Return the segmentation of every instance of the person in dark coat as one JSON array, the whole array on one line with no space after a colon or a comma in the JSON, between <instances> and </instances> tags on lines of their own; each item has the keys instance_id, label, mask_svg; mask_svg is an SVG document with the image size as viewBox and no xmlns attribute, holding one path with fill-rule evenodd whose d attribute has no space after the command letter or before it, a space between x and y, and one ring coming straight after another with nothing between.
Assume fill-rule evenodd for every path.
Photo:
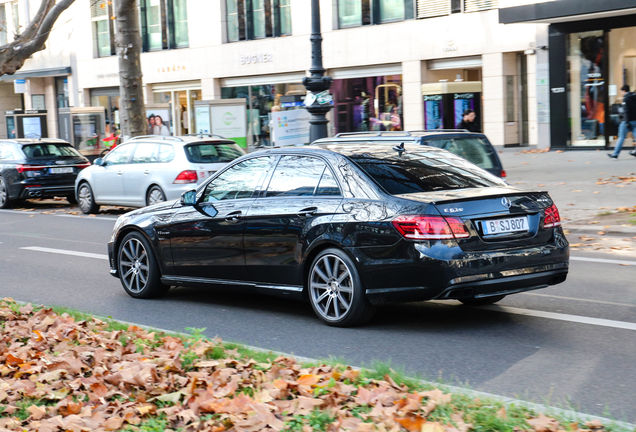
<instances>
[{"instance_id":1,"label":"person in dark coat","mask_svg":"<svg viewBox=\"0 0 636 432\"><path fill-rule=\"evenodd\" d=\"M478 127L474 122L476 117L475 111L471 109L466 109L463 114L463 118L459 125L458 124L458 129L464 129L470 132L475 132L479 133L480 131Z\"/></svg>"},{"instance_id":2,"label":"person in dark coat","mask_svg":"<svg viewBox=\"0 0 636 432\"><path fill-rule=\"evenodd\" d=\"M623 100L621 106L621 122L619 126L618 139L613 153L607 156L613 159L617 159L620 152L623 146L623 144L628 132L631 131L633 136L636 138L636 94L630 91L629 85L624 85L621 89L623 96ZM629 154L636 157L636 151L631 151Z\"/></svg>"}]
</instances>

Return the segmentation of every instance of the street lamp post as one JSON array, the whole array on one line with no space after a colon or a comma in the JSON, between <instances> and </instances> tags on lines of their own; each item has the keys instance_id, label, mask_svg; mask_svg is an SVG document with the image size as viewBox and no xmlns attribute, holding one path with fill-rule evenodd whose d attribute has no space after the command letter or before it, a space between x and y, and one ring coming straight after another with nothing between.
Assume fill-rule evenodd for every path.
<instances>
[{"instance_id":1,"label":"street lamp post","mask_svg":"<svg viewBox=\"0 0 636 432\"><path fill-rule=\"evenodd\" d=\"M307 109L311 115L310 124L310 142L323 138L328 136L327 122L326 115L331 108L330 102L330 98L320 98L319 94L329 89L332 82L332 78L324 75L325 71L322 64L322 40L320 24L320 9L319 0L311 0L312 26L312 31L310 39L312 47L312 64L309 70L311 76L303 78L303 83L306 89L311 92L312 97L308 95L309 103L306 101Z\"/></svg>"}]
</instances>

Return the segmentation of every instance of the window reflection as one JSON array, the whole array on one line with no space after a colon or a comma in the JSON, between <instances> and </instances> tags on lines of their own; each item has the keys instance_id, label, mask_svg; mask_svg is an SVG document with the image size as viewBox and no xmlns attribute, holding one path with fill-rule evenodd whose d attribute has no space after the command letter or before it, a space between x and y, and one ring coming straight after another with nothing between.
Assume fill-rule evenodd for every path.
<instances>
[{"instance_id":1,"label":"window reflection","mask_svg":"<svg viewBox=\"0 0 636 432\"><path fill-rule=\"evenodd\" d=\"M203 198L203 202L212 202L222 200L248 198L252 197L258 185L270 162L271 157L262 157L250 159L235 165L208 184L204 192Z\"/></svg>"},{"instance_id":2,"label":"window reflection","mask_svg":"<svg viewBox=\"0 0 636 432\"><path fill-rule=\"evenodd\" d=\"M270 182L266 195L267 197L280 196L313 196L326 167L324 162L315 158L299 156L283 156L278 164Z\"/></svg>"}]
</instances>

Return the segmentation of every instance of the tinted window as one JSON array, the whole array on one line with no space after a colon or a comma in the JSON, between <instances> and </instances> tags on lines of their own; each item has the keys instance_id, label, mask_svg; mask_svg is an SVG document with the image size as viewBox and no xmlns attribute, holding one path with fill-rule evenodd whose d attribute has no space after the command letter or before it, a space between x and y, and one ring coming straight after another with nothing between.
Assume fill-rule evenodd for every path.
<instances>
[{"instance_id":1,"label":"tinted window","mask_svg":"<svg viewBox=\"0 0 636 432\"><path fill-rule=\"evenodd\" d=\"M125 145L121 146L117 146L114 150L110 151L104 159L108 165L114 165L123 164L127 163L130 155L134 146L132 145Z\"/></svg>"},{"instance_id":2,"label":"tinted window","mask_svg":"<svg viewBox=\"0 0 636 432\"><path fill-rule=\"evenodd\" d=\"M80 153L69 144L61 143L39 143L22 146L22 150L28 159L44 159L54 157L82 157Z\"/></svg>"},{"instance_id":3,"label":"tinted window","mask_svg":"<svg viewBox=\"0 0 636 432\"><path fill-rule=\"evenodd\" d=\"M492 146L487 141L482 138L468 137L463 138L444 138L430 139L423 142L426 145L430 145L444 149L468 160L484 169L493 169L496 164L494 160L495 155Z\"/></svg>"},{"instance_id":4,"label":"tinted window","mask_svg":"<svg viewBox=\"0 0 636 432\"><path fill-rule=\"evenodd\" d=\"M155 163L158 161L157 154L157 144L151 143L140 143L135 150L134 157L133 155L132 163Z\"/></svg>"},{"instance_id":5,"label":"tinted window","mask_svg":"<svg viewBox=\"0 0 636 432\"><path fill-rule=\"evenodd\" d=\"M336 181L333 176L330 170L326 166L322 176L317 189L315 195L320 196L337 196L341 195L341 192Z\"/></svg>"},{"instance_id":6,"label":"tinted window","mask_svg":"<svg viewBox=\"0 0 636 432\"><path fill-rule=\"evenodd\" d=\"M266 197L279 196L313 196L323 173L326 167L325 163L318 159L309 157L299 156L283 156L278 163L268 187Z\"/></svg>"},{"instance_id":7,"label":"tinted window","mask_svg":"<svg viewBox=\"0 0 636 432\"><path fill-rule=\"evenodd\" d=\"M400 157L397 152L353 155L349 158L356 163L374 180L389 193L394 195L411 193L470 188L500 186L506 186L504 182L463 159L445 152L426 152L406 151Z\"/></svg>"},{"instance_id":8,"label":"tinted window","mask_svg":"<svg viewBox=\"0 0 636 432\"><path fill-rule=\"evenodd\" d=\"M245 155L243 151L237 144L221 143L209 142L207 143L202 143L192 144L185 147L186 157L192 163L212 163L229 162L239 157Z\"/></svg>"},{"instance_id":9,"label":"tinted window","mask_svg":"<svg viewBox=\"0 0 636 432\"><path fill-rule=\"evenodd\" d=\"M158 156L158 161L161 163L166 163L170 162L174 160L175 154L173 146L168 144L161 144L159 145Z\"/></svg>"},{"instance_id":10,"label":"tinted window","mask_svg":"<svg viewBox=\"0 0 636 432\"><path fill-rule=\"evenodd\" d=\"M247 198L251 198L268 167L270 162L271 157L262 157L260 158L253 158L242 162L231 167L209 183L206 187L203 196L202 202L212 202L220 200Z\"/></svg>"}]
</instances>

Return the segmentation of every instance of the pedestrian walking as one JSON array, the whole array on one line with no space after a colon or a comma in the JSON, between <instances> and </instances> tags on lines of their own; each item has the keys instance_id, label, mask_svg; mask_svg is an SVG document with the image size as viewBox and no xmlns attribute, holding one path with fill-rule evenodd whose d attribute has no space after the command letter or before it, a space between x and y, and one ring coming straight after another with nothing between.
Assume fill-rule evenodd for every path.
<instances>
[{"instance_id":1,"label":"pedestrian walking","mask_svg":"<svg viewBox=\"0 0 636 432\"><path fill-rule=\"evenodd\" d=\"M458 124L458 129L464 129L470 132L480 132L479 128L474 122L476 115L474 110L470 109L466 109L463 113L463 117L462 121Z\"/></svg>"},{"instance_id":2,"label":"pedestrian walking","mask_svg":"<svg viewBox=\"0 0 636 432\"><path fill-rule=\"evenodd\" d=\"M636 140L636 94L630 91L629 85L624 85L621 89L623 96L623 100L621 106L622 113L621 114L621 122L619 126L618 139L613 153L607 156L616 160L618 157L628 132L632 131L632 135ZM631 151L629 154L636 157L636 151Z\"/></svg>"}]
</instances>

